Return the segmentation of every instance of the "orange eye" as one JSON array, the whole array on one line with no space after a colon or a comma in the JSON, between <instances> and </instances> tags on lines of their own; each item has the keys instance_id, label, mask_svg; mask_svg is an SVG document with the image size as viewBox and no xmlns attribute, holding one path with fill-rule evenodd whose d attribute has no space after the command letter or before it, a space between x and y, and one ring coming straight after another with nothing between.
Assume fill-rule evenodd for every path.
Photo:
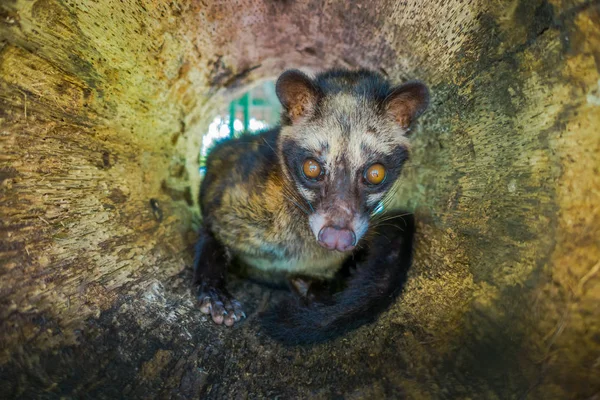
<instances>
[{"instance_id":1,"label":"orange eye","mask_svg":"<svg viewBox=\"0 0 600 400\"><path fill-rule=\"evenodd\" d=\"M310 179L316 179L321 175L322 171L321 165L315 160L311 158L310 158L306 160L305 161L303 165L303 171L306 177Z\"/></svg>"},{"instance_id":2,"label":"orange eye","mask_svg":"<svg viewBox=\"0 0 600 400\"><path fill-rule=\"evenodd\" d=\"M382 164L376 163L367 168L365 174L365 178L368 183L373 185L377 185L383 182L385 178L386 174L385 168Z\"/></svg>"}]
</instances>

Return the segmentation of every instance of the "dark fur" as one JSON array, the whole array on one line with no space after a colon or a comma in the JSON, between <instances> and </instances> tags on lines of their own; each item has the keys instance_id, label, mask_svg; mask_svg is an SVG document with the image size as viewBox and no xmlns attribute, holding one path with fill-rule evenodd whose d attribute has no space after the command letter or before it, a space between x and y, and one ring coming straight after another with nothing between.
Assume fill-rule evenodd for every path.
<instances>
[{"instance_id":1,"label":"dark fur","mask_svg":"<svg viewBox=\"0 0 600 400\"><path fill-rule=\"evenodd\" d=\"M399 175L402 165L409 155L403 141L394 150L380 146L381 152L369 148L385 142L370 142L359 146L371 159L349 162L345 155L329 166L329 170L337 172L334 179L320 183L310 181L301 171L302 162L313 155L298 144L303 140L301 134L286 135L286 130L308 112L314 121L327 116L339 117L336 111L345 110L343 103L328 102L327 97L343 92L361 100L364 110L373 110L379 130L367 128L384 138L386 133L396 142L392 127L401 126L405 129L426 107L428 92L424 85L415 82L424 92L407 92L399 86L394 88L379 74L364 70L352 71L332 70L311 79L297 71L287 71L278 82L278 95L284 107L280 128L219 143L212 149L207 160L207 173L202 183L200 197L203 219L194 265L194 283L199 284L199 297L204 307L210 302L215 323L238 321L244 316L241 307L226 290L226 275L233 256L252 261L254 257L275 262L276 267L283 260L304 258L304 266L291 268L294 273L307 265L317 270L325 266L355 271L343 285L343 290L323 295L312 294L310 285L303 298L287 300L275 306L261 317L262 325L271 336L287 344L314 343L335 337L372 320L390 305L403 287L412 258L414 223L412 215L385 214L386 222L378 225L376 219L356 250L343 261L343 255L330 264L332 253L320 247L312 234L320 231L310 225L306 214L323 206L330 224L343 227L349 222L337 223L336 206L341 201L346 201L352 217L365 219L375 208L371 201L367 207L366 196L387 191ZM368 188L360 171L364 171L373 159L386 165L386 180L380 185ZM293 198L288 202L278 203L286 192L301 185L314 191L313 203L296 204ZM351 121L342 114L339 120L343 135L351 135ZM324 146L335 138L330 130L325 130ZM340 285L335 282L328 282L321 286L329 290Z\"/></svg>"},{"instance_id":2,"label":"dark fur","mask_svg":"<svg viewBox=\"0 0 600 400\"><path fill-rule=\"evenodd\" d=\"M356 270L344 290L333 295L333 304L315 303L307 305L302 298L291 298L278 304L263 315L262 323L270 336L288 345L316 343L325 341L343 334L373 320L392 303L400 292L406 280L408 270L412 262L412 251L415 228L413 215L396 213L396 218L377 228L375 234L371 239L367 249L355 255L349 267Z\"/></svg>"}]
</instances>

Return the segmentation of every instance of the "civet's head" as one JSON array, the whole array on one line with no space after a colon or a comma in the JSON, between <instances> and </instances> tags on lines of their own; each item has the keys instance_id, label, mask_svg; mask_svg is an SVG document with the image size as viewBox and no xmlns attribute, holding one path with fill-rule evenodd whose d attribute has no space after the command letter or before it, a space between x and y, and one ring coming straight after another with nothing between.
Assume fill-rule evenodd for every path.
<instances>
[{"instance_id":1,"label":"civet's head","mask_svg":"<svg viewBox=\"0 0 600 400\"><path fill-rule=\"evenodd\" d=\"M279 148L283 172L295 183L295 189L307 204L309 224L319 244L330 250L351 251L368 229L369 220L397 178L408 155L408 141L406 136L411 124L427 108L429 96L428 89L423 83L415 81L392 87L380 74L368 71L330 71L312 79L300 71L290 69L280 76L276 85L277 94L284 108Z\"/></svg>"}]
</instances>

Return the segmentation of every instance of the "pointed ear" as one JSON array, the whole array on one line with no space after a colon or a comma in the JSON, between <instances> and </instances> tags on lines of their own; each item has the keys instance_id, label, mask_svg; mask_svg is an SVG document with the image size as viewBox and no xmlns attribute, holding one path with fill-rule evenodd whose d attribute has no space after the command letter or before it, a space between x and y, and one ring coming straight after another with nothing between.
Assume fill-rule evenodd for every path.
<instances>
[{"instance_id":1,"label":"pointed ear","mask_svg":"<svg viewBox=\"0 0 600 400\"><path fill-rule=\"evenodd\" d=\"M429 102L429 90L424 84L418 81L412 81L396 87L392 88L385 101L386 112L404 129L408 129L411 123L425 111Z\"/></svg>"},{"instance_id":2,"label":"pointed ear","mask_svg":"<svg viewBox=\"0 0 600 400\"><path fill-rule=\"evenodd\" d=\"M299 70L288 70L281 75L277 81L276 86L276 93L284 109L292 123L297 121L301 117L307 115L314 110L318 99L318 90L310 78Z\"/></svg>"}]
</instances>

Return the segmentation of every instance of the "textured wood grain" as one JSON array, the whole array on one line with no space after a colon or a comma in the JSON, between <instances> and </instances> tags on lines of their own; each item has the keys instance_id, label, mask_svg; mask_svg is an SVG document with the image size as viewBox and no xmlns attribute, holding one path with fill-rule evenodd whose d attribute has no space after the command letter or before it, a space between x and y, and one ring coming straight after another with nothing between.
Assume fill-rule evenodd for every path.
<instances>
[{"instance_id":1,"label":"textured wood grain","mask_svg":"<svg viewBox=\"0 0 600 400\"><path fill-rule=\"evenodd\" d=\"M229 398L246 392L251 397L380 398L596 398L600 392L600 140L600 4L596 1L393 1L349 2L338 0L216 2L19 0L0 3L0 358L0 391L8 397L181 398ZM198 181L197 156L201 137L217 106L256 80L275 77L283 68L300 67L313 71L334 66L374 68L397 80L420 78L431 86L434 101L415 132L413 157L398 187L397 205L417 212L419 235L415 264L405 291L394 307L377 321L340 340L312 348L285 349L262 336L254 314L279 295L249 283L234 282L234 290L253 313L246 324L232 330L218 329L198 313L188 282Z\"/></svg>"}]
</instances>

